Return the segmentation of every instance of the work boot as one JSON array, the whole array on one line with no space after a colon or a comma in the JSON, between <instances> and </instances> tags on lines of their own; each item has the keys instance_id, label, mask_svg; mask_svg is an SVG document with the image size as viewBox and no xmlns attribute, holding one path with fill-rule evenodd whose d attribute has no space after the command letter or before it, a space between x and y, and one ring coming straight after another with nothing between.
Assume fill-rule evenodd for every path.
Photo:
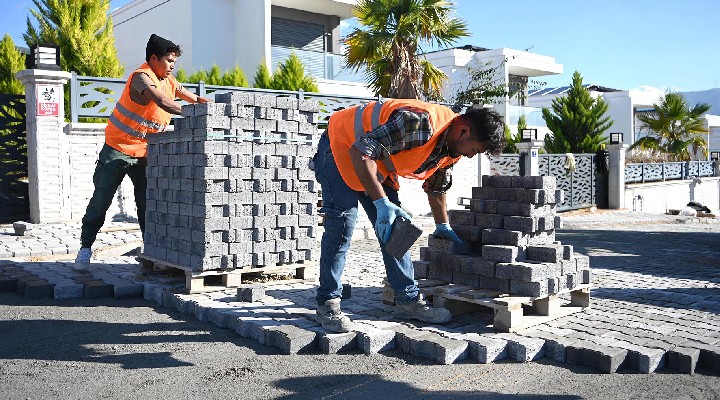
<instances>
[{"instance_id":1,"label":"work boot","mask_svg":"<svg viewBox=\"0 0 720 400\"><path fill-rule=\"evenodd\" d=\"M78 271L88 271L90 266L91 256L92 258L92 252L91 248L83 247L78 252L75 260L74 269Z\"/></svg>"},{"instance_id":2,"label":"work boot","mask_svg":"<svg viewBox=\"0 0 720 400\"><path fill-rule=\"evenodd\" d=\"M432 308L419 294L415 301L401 303L396 301L396 306L399 312L401 318L410 319L414 319L429 323L438 324L442 324L451 320L452 316L449 310L445 308Z\"/></svg>"},{"instance_id":3,"label":"work boot","mask_svg":"<svg viewBox=\"0 0 720 400\"><path fill-rule=\"evenodd\" d=\"M323 304L319 304L316 312L318 321L322 326L326 330L339 333L348 332L352 330L352 321L345 315L344 315L340 309L340 299L338 298L326 300Z\"/></svg>"}]
</instances>

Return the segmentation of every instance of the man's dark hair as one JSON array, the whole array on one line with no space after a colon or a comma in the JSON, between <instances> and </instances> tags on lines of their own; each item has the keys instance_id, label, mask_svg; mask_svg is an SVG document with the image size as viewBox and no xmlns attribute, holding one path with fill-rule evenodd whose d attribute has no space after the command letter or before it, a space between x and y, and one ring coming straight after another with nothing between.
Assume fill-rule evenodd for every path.
<instances>
[{"instance_id":1,"label":"man's dark hair","mask_svg":"<svg viewBox=\"0 0 720 400\"><path fill-rule=\"evenodd\" d=\"M474 136L481 141L488 142L487 152L491 154L498 154L502 151L506 144L505 133L505 124L502 116L493 109L481 107L470 107L465 113L460 115L460 118L469 123Z\"/></svg>"},{"instance_id":2,"label":"man's dark hair","mask_svg":"<svg viewBox=\"0 0 720 400\"><path fill-rule=\"evenodd\" d=\"M147 43L146 50L146 62L150 62L149 61L152 55L156 55L159 59L170 53L174 53L178 58L181 54L181 50L179 45L177 45L171 41L154 34L153 33Z\"/></svg>"}]
</instances>

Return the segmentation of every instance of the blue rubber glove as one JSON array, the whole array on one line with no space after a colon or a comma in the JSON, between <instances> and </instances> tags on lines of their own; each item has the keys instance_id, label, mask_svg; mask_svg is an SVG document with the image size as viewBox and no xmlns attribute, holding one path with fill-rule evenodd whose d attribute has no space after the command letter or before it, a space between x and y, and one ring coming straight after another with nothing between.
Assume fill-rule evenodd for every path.
<instances>
[{"instance_id":1,"label":"blue rubber glove","mask_svg":"<svg viewBox=\"0 0 720 400\"><path fill-rule=\"evenodd\" d=\"M451 240L457 243L463 243L463 240L459 238L455 232L452 229L448 223L436 223L436 229L433 234L433 236L437 237Z\"/></svg>"},{"instance_id":2,"label":"blue rubber glove","mask_svg":"<svg viewBox=\"0 0 720 400\"><path fill-rule=\"evenodd\" d=\"M389 201L387 197L379 198L373 202L377 211L377 215L374 227L377 235L383 244L387 243L392 232L392 227L394 222L397 217L403 217L409 220L412 218L401 208Z\"/></svg>"}]
</instances>

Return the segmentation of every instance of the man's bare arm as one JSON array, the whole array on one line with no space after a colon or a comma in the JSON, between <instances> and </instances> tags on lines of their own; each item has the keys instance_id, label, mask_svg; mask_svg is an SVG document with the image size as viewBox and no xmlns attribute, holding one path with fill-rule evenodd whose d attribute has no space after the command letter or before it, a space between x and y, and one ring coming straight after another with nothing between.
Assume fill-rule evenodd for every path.
<instances>
[{"instance_id":1,"label":"man's bare arm","mask_svg":"<svg viewBox=\"0 0 720 400\"><path fill-rule=\"evenodd\" d=\"M446 201L446 194L442 193L427 193L428 199L429 204L436 224L441 223L447 223L448 219Z\"/></svg>"},{"instance_id":2,"label":"man's bare arm","mask_svg":"<svg viewBox=\"0 0 720 400\"><path fill-rule=\"evenodd\" d=\"M204 103L211 102L211 100L197 95L188 91L186 88L182 87L182 88L177 94L178 98L179 98L188 102L193 103Z\"/></svg>"},{"instance_id":3,"label":"man's bare arm","mask_svg":"<svg viewBox=\"0 0 720 400\"><path fill-rule=\"evenodd\" d=\"M376 177L377 173L377 166L374 160L370 159L363 159L363 155L356 147L351 146L349 153L350 158L357 175L365 190L368 195L373 201L386 196L381 184Z\"/></svg>"},{"instance_id":4,"label":"man's bare arm","mask_svg":"<svg viewBox=\"0 0 720 400\"><path fill-rule=\"evenodd\" d=\"M159 90L154 86L149 86L143 90L141 94L157 104L159 107L169 113L179 115L181 114L181 105L175 102L174 99L170 98L165 95Z\"/></svg>"}]
</instances>

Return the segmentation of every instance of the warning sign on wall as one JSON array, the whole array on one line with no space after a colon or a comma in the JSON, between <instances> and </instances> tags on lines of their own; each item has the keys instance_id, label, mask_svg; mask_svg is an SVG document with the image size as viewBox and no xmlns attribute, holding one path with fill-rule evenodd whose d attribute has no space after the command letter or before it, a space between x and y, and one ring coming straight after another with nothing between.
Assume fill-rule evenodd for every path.
<instances>
[{"instance_id":1,"label":"warning sign on wall","mask_svg":"<svg viewBox=\"0 0 720 400\"><path fill-rule=\"evenodd\" d=\"M59 116L59 104L61 91L58 87L50 85L36 85L37 94L37 116Z\"/></svg>"}]
</instances>

